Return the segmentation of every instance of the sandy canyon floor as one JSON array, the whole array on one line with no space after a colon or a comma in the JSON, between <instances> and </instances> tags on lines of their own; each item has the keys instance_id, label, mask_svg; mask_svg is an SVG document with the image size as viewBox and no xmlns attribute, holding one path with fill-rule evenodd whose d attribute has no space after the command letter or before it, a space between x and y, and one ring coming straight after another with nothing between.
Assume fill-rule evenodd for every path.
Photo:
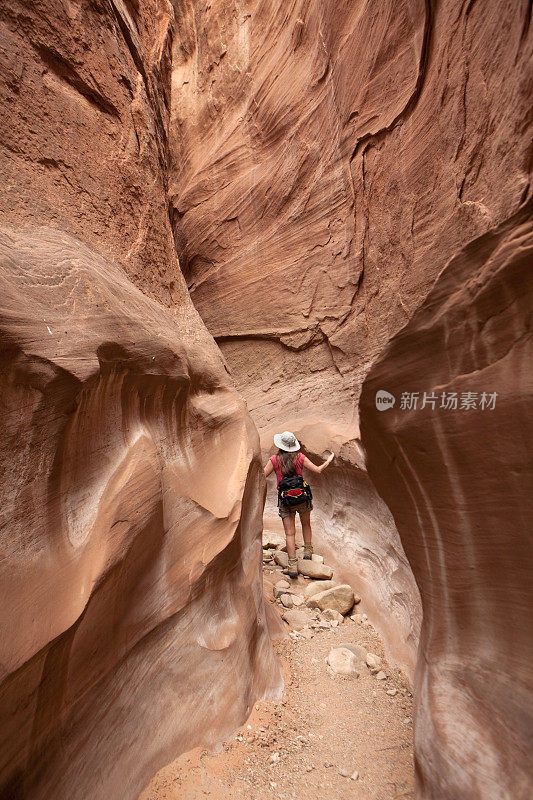
<instances>
[{"instance_id":1,"label":"sandy canyon floor","mask_svg":"<svg viewBox=\"0 0 533 800\"><path fill-rule=\"evenodd\" d=\"M281 701L264 701L256 704L250 718L218 754L199 749L184 754L156 775L139 800L242 800L316 800L346 798L357 800L395 800L414 797L412 714L412 699L406 676L386 663L382 642L375 630L353 607L354 620L349 616L338 626L311 629L311 639L286 627L289 635L274 642L283 667L285 690ZM333 674L325 662L329 652L344 643L356 644L381 657L386 679L379 680L364 664L359 667L359 677L354 678ZM280 567L264 566L265 596L279 614L284 609L273 597L273 585L281 578ZM291 589L303 592L311 579L300 576ZM321 615L307 609L312 626Z\"/></svg>"}]
</instances>

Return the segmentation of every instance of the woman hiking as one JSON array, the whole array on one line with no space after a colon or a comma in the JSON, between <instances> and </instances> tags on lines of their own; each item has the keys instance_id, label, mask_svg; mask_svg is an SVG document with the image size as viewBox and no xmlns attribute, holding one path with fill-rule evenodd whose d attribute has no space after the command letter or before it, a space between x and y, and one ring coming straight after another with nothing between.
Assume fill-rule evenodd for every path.
<instances>
[{"instance_id":1,"label":"woman hiking","mask_svg":"<svg viewBox=\"0 0 533 800\"><path fill-rule=\"evenodd\" d=\"M299 512L304 542L304 559L310 560L313 552L310 514L312 507L312 497L309 486L303 479L302 471L303 467L315 473L321 473L334 458L333 452L321 466L314 465L300 450L300 443L290 431L274 435L274 443L278 448L278 453L270 458L263 470L266 478L274 471L276 475L278 488L278 507L285 531L288 559L288 567L283 572L293 578L298 576L298 570L295 543L295 522L296 512Z\"/></svg>"}]
</instances>

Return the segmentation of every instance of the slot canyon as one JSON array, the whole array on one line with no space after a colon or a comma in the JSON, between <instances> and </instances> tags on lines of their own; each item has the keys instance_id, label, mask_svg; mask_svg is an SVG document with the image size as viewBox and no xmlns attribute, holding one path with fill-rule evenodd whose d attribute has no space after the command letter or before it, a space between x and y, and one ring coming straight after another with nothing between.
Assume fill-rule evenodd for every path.
<instances>
[{"instance_id":1,"label":"slot canyon","mask_svg":"<svg viewBox=\"0 0 533 800\"><path fill-rule=\"evenodd\" d=\"M316 464L331 450L336 458L325 473L313 476L313 538L337 577L356 587L391 664L405 675L414 693L414 796L420 800L528 800L533 794L532 746L533 716L531 401L533 382L531 334L533 239L532 159L533 35L529 0L325 0L42 0L8 0L0 10L0 196L1 425L0 800L136 800L158 770L196 747L215 749L247 721L256 701L281 699L285 682L272 642L284 626L262 591L262 532L280 528L274 484L262 476L276 431L292 430Z\"/></svg>"}]
</instances>

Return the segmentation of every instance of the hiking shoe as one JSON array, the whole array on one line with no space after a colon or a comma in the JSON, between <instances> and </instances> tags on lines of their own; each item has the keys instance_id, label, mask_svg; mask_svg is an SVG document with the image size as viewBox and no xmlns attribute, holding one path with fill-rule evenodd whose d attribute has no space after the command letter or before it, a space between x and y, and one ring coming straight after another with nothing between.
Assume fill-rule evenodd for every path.
<instances>
[{"instance_id":1,"label":"hiking shoe","mask_svg":"<svg viewBox=\"0 0 533 800\"><path fill-rule=\"evenodd\" d=\"M306 560L312 560L313 549L313 545L310 543L304 543L304 552L303 559Z\"/></svg>"},{"instance_id":2,"label":"hiking shoe","mask_svg":"<svg viewBox=\"0 0 533 800\"><path fill-rule=\"evenodd\" d=\"M298 559L289 557L288 562L288 566L282 570L282 574L285 574L292 578L298 578Z\"/></svg>"}]
</instances>

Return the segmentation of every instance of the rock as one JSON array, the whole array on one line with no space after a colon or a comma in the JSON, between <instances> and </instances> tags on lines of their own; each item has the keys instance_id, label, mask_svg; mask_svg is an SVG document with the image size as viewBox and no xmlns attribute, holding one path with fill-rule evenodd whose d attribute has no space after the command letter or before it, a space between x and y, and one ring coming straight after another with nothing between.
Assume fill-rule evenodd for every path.
<instances>
[{"instance_id":1,"label":"rock","mask_svg":"<svg viewBox=\"0 0 533 800\"><path fill-rule=\"evenodd\" d=\"M285 608L289 609L293 608L293 597L289 594L281 594L279 599L282 604Z\"/></svg>"},{"instance_id":2,"label":"rock","mask_svg":"<svg viewBox=\"0 0 533 800\"><path fill-rule=\"evenodd\" d=\"M300 635L306 639L309 640L313 638L313 634L312 631L307 627L305 627L300 630Z\"/></svg>"},{"instance_id":3,"label":"rock","mask_svg":"<svg viewBox=\"0 0 533 800\"><path fill-rule=\"evenodd\" d=\"M381 666L381 659L373 653L369 652L366 655L366 663L369 668L379 670Z\"/></svg>"},{"instance_id":4,"label":"rock","mask_svg":"<svg viewBox=\"0 0 533 800\"><path fill-rule=\"evenodd\" d=\"M281 595L287 593L287 589L291 588L287 580L280 580L274 585L273 590L273 594L276 599L280 599Z\"/></svg>"},{"instance_id":5,"label":"rock","mask_svg":"<svg viewBox=\"0 0 533 800\"><path fill-rule=\"evenodd\" d=\"M295 607L299 607L304 605L305 604L304 597L302 596L297 594L293 594L292 597L293 603Z\"/></svg>"},{"instance_id":6,"label":"rock","mask_svg":"<svg viewBox=\"0 0 533 800\"><path fill-rule=\"evenodd\" d=\"M358 667L362 667L366 664L366 660L367 652L363 646L357 644L349 643L342 643L338 646L340 647L348 649L353 652L357 660Z\"/></svg>"},{"instance_id":7,"label":"rock","mask_svg":"<svg viewBox=\"0 0 533 800\"><path fill-rule=\"evenodd\" d=\"M306 603L309 608L318 608L322 610L330 609L338 611L341 614L346 614L353 606L354 593L350 586L346 584L342 584L316 594L309 598Z\"/></svg>"},{"instance_id":8,"label":"rock","mask_svg":"<svg viewBox=\"0 0 533 800\"><path fill-rule=\"evenodd\" d=\"M387 676L385 672L384 671L380 671L375 675L376 679L381 681L387 679Z\"/></svg>"},{"instance_id":9,"label":"rock","mask_svg":"<svg viewBox=\"0 0 533 800\"><path fill-rule=\"evenodd\" d=\"M322 580L324 581L310 583L309 585L305 587L304 596L306 599L311 597L314 595L338 585L335 581L331 580Z\"/></svg>"},{"instance_id":10,"label":"rock","mask_svg":"<svg viewBox=\"0 0 533 800\"><path fill-rule=\"evenodd\" d=\"M333 609L326 608L322 613L324 618L329 621L333 622L334 620L338 624L344 623L344 616L337 611Z\"/></svg>"},{"instance_id":11,"label":"rock","mask_svg":"<svg viewBox=\"0 0 533 800\"><path fill-rule=\"evenodd\" d=\"M273 752L269 757L269 763L272 764L276 764L280 762L281 758L279 752Z\"/></svg>"},{"instance_id":12,"label":"rock","mask_svg":"<svg viewBox=\"0 0 533 800\"><path fill-rule=\"evenodd\" d=\"M171 38L170 18L162 6L155 40L140 11L143 44L136 60L151 86L149 99L116 18L130 11L87 5L80 16L54 12L54 3L47 3L34 31L29 8L19 32L23 42L29 31L39 45L24 51L25 97L34 93L36 104L23 113L29 132L17 152L20 165L5 172L5 148L0 148L3 180L24 194L30 182L34 192L33 209L6 230L4 191L0 192L0 336L2 343L0 402L4 415L0 440L0 583L1 587L0 796L17 794L58 799L138 797L154 770L175 755L176 742L192 743L208 729L214 740L244 720L244 705L231 697L254 699L279 685L279 669L271 647L259 573L250 554L255 543L263 481L256 469L256 433L243 402L234 389L213 342L190 303L177 263L169 222L159 214L166 203L157 147L161 142L156 111L165 114L158 85L165 73ZM172 311L140 291L126 273L131 269L140 281L161 280L174 299ZM191 677L200 673L221 716L202 722L196 711L207 704ZM172 714L161 699L172 697L174 679L184 690L181 714ZM155 736L136 737L138 730L166 732L158 743ZM3 18L0 52L3 68L7 46ZM220 652L228 649L232 656L220 670ZM35 161L23 155L31 140ZM227 458L232 470L213 470ZM230 612L232 592L242 600ZM159 288L153 283L153 296L163 298Z\"/></svg>"},{"instance_id":13,"label":"rock","mask_svg":"<svg viewBox=\"0 0 533 800\"><path fill-rule=\"evenodd\" d=\"M397 694L397 690L396 688L392 688L386 691L387 695L393 697Z\"/></svg>"},{"instance_id":14,"label":"rock","mask_svg":"<svg viewBox=\"0 0 533 800\"><path fill-rule=\"evenodd\" d=\"M331 567L316 562L298 559L298 569L301 574L314 579L323 580L332 579L333 571ZM275 561L284 568L288 565L288 555L284 552L278 551L275 555Z\"/></svg>"},{"instance_id":15,"label":"rock","mask_svg":"<svg viewBox=\"0 0 533 800\"><path fill-rule=\"evenodd\" d=\"M300 631L306 627L309 621L307 614L303 611L295 609L283 611L281 617L288 623L290 627L297 631Z\"/></svg>"},{"instance_id":16,"label":"rock","mask_svg":"<svg viewBox=\"0 0 533 800\"><path fill-rule=\"evenodd\" d=\"M274 550L274 551L279 547L283 546L285 543L284 537L274 535L270 533L263 533L262 545L263 549Z\"/></svg>"},{"instance_id":17,"label":"rock","mask_svg":"<svg viewBox=\"0 0 533 800\"><path fill-rule=\"evenodd\" d=\"M335 648L329 651L327 659L327 663L334 673L351 677L356 678L359 674L357 670L357 662L353 653L349 650L345 648Z\"/></svg>"},{"instance_id":18,"label":"rock","mask_svg":"<svg viewBox=\"0 0 533 800\"><path fill-rule=\"evenodd\" d=\"M313 553L312 555L312 559L311 560L316 562L319 563L324 563L324 559L321 555Z\"/></svg>"},{"instance_id":19,"label":"rock","mask_svg":"<svg viewBox=\"0 0 533 800\"><path fill-rule=\"evenodd\" d=\"M345 768L340 768L338 772L342 777L349 778L351 775L351 771Z\"/></svg>"},{"instance_id":20,"label":"rock","mask_svg":"<svg viewBox=\"0 0 533 800\"><path fill-rule=\"evenodd\" d=\"M350 776L351 780L356 781L358 780L359 776L359 775L358 771L353 771L351 775Z\"/></svg>"}]
</instances>

